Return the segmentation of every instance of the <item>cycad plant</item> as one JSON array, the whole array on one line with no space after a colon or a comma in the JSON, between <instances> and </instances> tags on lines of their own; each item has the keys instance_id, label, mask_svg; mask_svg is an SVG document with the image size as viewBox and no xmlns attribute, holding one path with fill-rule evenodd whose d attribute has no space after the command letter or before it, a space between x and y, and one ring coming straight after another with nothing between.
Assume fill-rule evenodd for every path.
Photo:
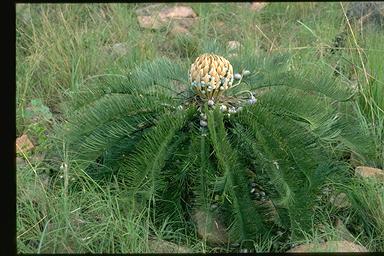
<instances>
[{"instance_id":1,"label":"cycad plant","mask_svg":"<svg viewBox=\"0 0 384 256\"><path fill-rule=\"evenodd\" d=\"M223 57L213 54L203 54L193 63L179 63L163 58L142 64L125 76L121 75L99 77L93 86L87 87L76 93L68 105L63 137L72 158L96 180L113 176L122 182L131 192L126 198L132 202L132 210L140 206L145 208L152 220L160 225L166 221L174 229L184 229L194 232L193 215L199 212L211 217L219 216L228 232L231 242L257 241L283 231L291 238L299 240L303 231L309 232L313 224L313 214L321 187L327 179L346 173L346 169L335 146L341 141L343 127L339 121L343 116L340 106L347 104L352 93L321 70L295 70L287 56L257 56L250 54L235 56L229 61Z\"/></svg>"}]
</instances>

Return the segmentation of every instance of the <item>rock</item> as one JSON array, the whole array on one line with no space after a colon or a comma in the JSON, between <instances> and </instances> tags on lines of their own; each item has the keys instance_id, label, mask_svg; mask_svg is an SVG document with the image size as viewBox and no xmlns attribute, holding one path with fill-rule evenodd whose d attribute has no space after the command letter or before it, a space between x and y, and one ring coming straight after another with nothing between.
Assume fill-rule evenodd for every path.
<instances>
[{"instance_id":1,"label":"rock","mask_svg":"<svg viewBox=\"0 0 384 256\"><path fill-rule=\"evenodd\" d=\"M268 3L266 2L252 2L251 5L250 9L254 11L259 11L263 9Z\"/></svg>"},{"instance_id":2,"label":"rock","mask_svg":"<svg viewBox=\"0 0 384 256\"><path fill-rule=\"evenodd\" d=\"M384 179L384 171L381 169L371 167L363 166L357 166L355 170L355 175L365 178L372 177L383 179Z\"/></svg>"},{"instance_id":3,"label":"rock","mask_svg":"<svg viewBox=\"0 0 384 256\"><path fill-rule=\"evenodd\" d=\"M185 6L165 7L160 10L161 6L155 4L155 7L149 6L140 9L136 11L137 16L140 27L145 28L157 30L169 25L171 22L171 33L177 33L179 32L184 33L193 25L196 20L197 15L192 8Z\"/></svg>"},{"instance_id":4,"label":"rock","mask_svg":"<svg viewBox=\"0 0 384 256\"><path fill-rule=\"evenodd\" d=\"M194 18L197 16L195 12L192 9L192 8L184 6L177 6L175 7L165 8L160 11L159 15L161 19L174 18Z\"/></svg>"},{"instance_id":5,"label":"rock","mask_svg":"<svg viewBox=\"0 0 384 256\"><path fill-rule=\"evenodd\" d=\"M227 45L227 49L230 51L234 51L239 49L241 47L241 43L237 41L229 41Z\"/></svg>"},{"instance_id":6,"label":"rock","mask_svg":"<svg viewBox=\"0 0 384 256\"><path fill-rule=\"evenodd\" d=\"M338 193L340 194L333 195L330 197L330 201L336 208L340 209L347 208L351 207L351 204L349 200L348 199L347 195L344 193Z\"/></svg>"},{"instance_id":7,"label":"rock","mask_svg":"<svg viewBox=\"0 0 384 256\"><path fill-rule=\"evenodd\" d=\"M221 223L215 218L212 215L200 210L201 211L196 211L194 215L193 214L193 219L195 222L197 227L197 231L200 238L207 241L207 243L212 244L224 244L228 242L228 234L227 234L225 229Z\"/></svg>"},{"instance_id":8,"label":"rock","mask_svg":"<svg viewBox=\"0 0 384 256\"><path fill-rule=\"evenodd\" d=\"M16 139L16 153L24 153L29 151L34 148L34 146L32 142L31 142L26 134L23 134L22 136Z\"/></svg>"},{"instance_id":9,"label":"rock","mask_svg":"<svg viewBox=\"0 0 384 256\"><path fill-rule=\"evenodd\" d=\"M306 252L368 252L368 250L364 247L360 245L355 244L351 242L347 241L343 240L345 241L329 241L322 243L316 243L306 244L300 245L289 250L287 252L299 253Z\"/></svg>"},{"instance_id":10,"label":"rock","mask_svg":"<svg viewBox=\"0 0 384 256\"><path fill-rule=\"evenodd\" d=\"M186 247L180 246L174 243L159 239L152 239L148 241L148 243L149 249L151 253L192 253L192 250Z\"/></svg>"}]
</instances>

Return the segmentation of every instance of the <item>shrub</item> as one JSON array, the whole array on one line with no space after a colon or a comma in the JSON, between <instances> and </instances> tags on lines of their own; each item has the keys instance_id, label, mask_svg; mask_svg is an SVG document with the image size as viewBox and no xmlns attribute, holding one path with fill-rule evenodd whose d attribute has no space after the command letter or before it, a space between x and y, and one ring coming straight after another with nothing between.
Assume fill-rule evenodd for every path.
<instances>
[{"instance_id":1,"label":"shrub","mask_svg":"<svg viewBox=\"0 0 384 256\"><path fill-rule=\"evenodd\" d=\"M169 223L171 229L185 229L189 232L195 232L191 216L197 211L202 211L211 216L220 216L228 230L231 241L245 242L273 236L279 230L286 231L290 238L297 239L302 236L302 231L309 232L313 222L314 209L318 202L316 198L327 179L348 175L348 168L341 159L346 150L354 143L357 135L345 131L352 119L347 117L351 109L350 102L352 92L319 67L315 70L307 67L294 71L288 56L258 56L244 51L240 56L234 56L231 60L234 70L241 70L241 80L212 100L191 89L188 79L188 65L163 58L145 63L126 75L98 77L93 86L80 88L66 106L66 123L61 131L71 157L95 179L101 179L113 176L125 184L130 192L127 196L127 201L132 200L132 211L136 207L145 207L155 223Z\"/></svg>"}]
</instances>

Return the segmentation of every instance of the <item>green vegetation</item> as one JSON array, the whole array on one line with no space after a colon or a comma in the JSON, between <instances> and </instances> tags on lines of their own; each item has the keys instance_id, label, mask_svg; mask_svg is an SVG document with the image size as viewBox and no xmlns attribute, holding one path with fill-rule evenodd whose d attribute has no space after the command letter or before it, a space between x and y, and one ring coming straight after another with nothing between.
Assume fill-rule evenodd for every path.
<instances>
[{"instance_id":1,"label":"green vegetation","mask_svg":"<svg viewBox=\"0 0 384 256\"><path fill-rule=\"evenodd\" d=\"M190 3L198 18L188 33L173 34L170 25L156 31L139 27L135 11L145 5L135 4L44 4L17 5L16 30L17 135L27 134L35 145L34 151L18 153L17 182L17 250L24 253L119 252L154 252L153 240L169 241L193 252L237 252L241 250L285 252L295 244L347 238L336 223L343 222L353 242L363 245L371 251L384 251L384 187L379 179L364 179L353 176L355 167L362 165L384 169L384 40L382 23L369 22L363 25L355 19L347 19L348 5L337 3L270 3L259 11L250 10L249 3L232 3L220 4ZM228 59L237 73L247 69L251 72L236 87L225 92L228 97L239 97L253 91L258 101L254 104L245 104L241 111L229 115L202 102L194 101L188 78L188 69L198 55L211 51ZM195 219L196 213L204 213L210 219L219 219L228 235L228 240L215 245L201 235ZM340 207L331 201L337 193L346 193L347 207ZM230 49L226 44L234 39L242 45L237 49ZM207 121L207 126L200 124L201 118Z\"/></svg>"}]
</instances>

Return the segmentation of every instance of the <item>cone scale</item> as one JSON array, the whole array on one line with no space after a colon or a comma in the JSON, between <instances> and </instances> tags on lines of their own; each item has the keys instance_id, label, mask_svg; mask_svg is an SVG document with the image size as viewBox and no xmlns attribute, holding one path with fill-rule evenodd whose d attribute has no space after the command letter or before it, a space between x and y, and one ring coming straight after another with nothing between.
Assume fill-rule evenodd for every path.
<instances>
[{"instance_id":1,"label":"cone scale","mask_svg":"<svg viewBox=\"0 0 384 256\"><path fill-rule=\"evenodd\" d=\"M219 98L222 93L232 86L233 82L233 70L232 66L228 60L221 56L213 54L203 54L196 58L195 62L191 66L189 74L189 78L191 83L192 89L202 99L210 100Z\"/></svg>"}]
</instances>

